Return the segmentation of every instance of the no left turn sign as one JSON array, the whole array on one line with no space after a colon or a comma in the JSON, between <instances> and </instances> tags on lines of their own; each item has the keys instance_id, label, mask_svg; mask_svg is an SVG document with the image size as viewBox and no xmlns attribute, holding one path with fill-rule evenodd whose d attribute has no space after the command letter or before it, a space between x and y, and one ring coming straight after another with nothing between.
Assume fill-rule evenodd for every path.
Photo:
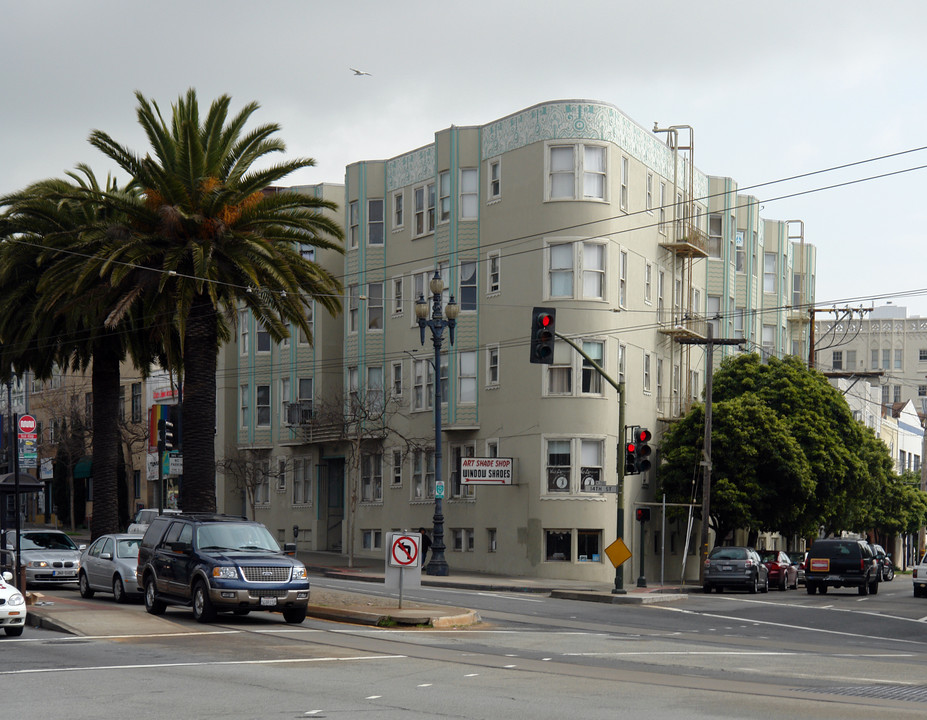
<instances>
[{"instance_id":1,"label":"no left turn sign","mask_svg":"<svg viewBox=\"0 0 927 720\"><path fill-rule=\"evenodd\" d=\"M418 565L419 549L419 536L415 535L400 535L393 538L390 553L390 565L401 567L414 567Z\"/></svg>"}]
</instances>

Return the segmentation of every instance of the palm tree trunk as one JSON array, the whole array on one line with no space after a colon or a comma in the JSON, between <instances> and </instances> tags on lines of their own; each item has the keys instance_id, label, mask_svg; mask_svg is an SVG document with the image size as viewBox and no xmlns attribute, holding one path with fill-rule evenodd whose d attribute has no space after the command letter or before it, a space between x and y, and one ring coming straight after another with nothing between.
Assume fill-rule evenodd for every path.
<instances>
[{"instance_id":1,"label":"palm tree trunk","mask_svg":"<svg viewBox=\"0 0 927 720\"><path fill-rule=\"evenodd\" d=\"M120 359L118 342L112 335L105 335L94 342L93 354L92 389L93 404L92 408L92 447L93 510L91 533L92 540L104 534L120 531L118 516L117 472L119 429L117 420L120 379Z\"/></svg>"},{"instance_id":2,"label":"palm tree trunk","mask_svg":"<svg viewBox=\"0 0 927 720\"><path fill-rule=\"evenodd\" d=\"M182 437L183 451L183 475L180 505L182 510L189 512L215 512L217 507L216 498L215 432L216 412L216 377L218 346L218 336L216 311L208 295L202 294L194 298L186 325L183 355L184 368Z\"/></svg>"}]
</instances>

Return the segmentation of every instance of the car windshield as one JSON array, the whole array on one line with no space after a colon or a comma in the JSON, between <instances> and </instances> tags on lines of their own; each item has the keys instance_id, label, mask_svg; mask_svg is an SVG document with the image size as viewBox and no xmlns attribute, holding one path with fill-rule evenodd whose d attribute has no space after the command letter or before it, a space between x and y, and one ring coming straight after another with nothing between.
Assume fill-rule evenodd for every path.
<instances>
[{"instance_id":1,"label":"car windshield","mask_svg":"<svg viewBox=\"0 0 927 720\"><path fill-rule=\"evenodd\" d=\"M117 544L117 557L124 558L137 558L139 553L139 549L141 538L131 538L129 539L120 539Z\"/></svg>"},{"instance_id":2,"label":"car windshield","mask_svg":"<svg viewBox=\"0 0 927 720\"><path fill-rule=\"evenodd\" d=\"M216 523L200 526L197 531L196 546L203 550L228 550L265 551L279 552L279 546L267 529L261 525L248 523Z\"/></svg>"},{"instance_id":3,"label":"car windshield","mask_svg":"<svg viewBox=\"0 0 927 720\"><path fill-rule=\"evenodd\" d=\"M743 548L715 548L710 555L710 559L735 560L743 560L747 559L747 551Z\"/></svg>"},{"instance_id":4,"label":"car windshield","mask_svg":"<svg viewBox=\"0 0 927 720\"><path fill-rule=\"evenodd\" d=\"M58 532L32 532L23 534L21 548L23 550L45 549L52 550L78 550L78 548L68 535Z\"/></svg>"},{"instance_id":5,"label":"car windshield","mask_svg":"<svg viewBox=\"0 0 927 720\"><path fill-rule=\"evenodd\" d=\"M760 553L761 560L765 563L766 562L774 562L778 561L778 552L774 551L765 551Z\"/></svg>"}]
</instances>

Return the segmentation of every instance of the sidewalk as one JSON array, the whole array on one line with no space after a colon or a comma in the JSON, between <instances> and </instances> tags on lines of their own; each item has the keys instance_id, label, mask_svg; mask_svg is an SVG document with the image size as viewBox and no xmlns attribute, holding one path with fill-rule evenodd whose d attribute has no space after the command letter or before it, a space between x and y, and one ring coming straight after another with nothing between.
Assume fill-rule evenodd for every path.
<instances>
[{"instance_id":1,"label":"sidewalk","mask_svg":"<svg viewBox=\"0 0 927 720\"><path fill-rule=\"evenodd\" d=\"M164 617L134 612L112 602L90 601L82 599L76 589L57 588L29 593L28 624L83 636L105 635L110 636L177 633L180 628L170 617L178 611L169 609ZM455 572L452 566L448 577L421 575L421 585L425 587L441 587L491 592L508 592L542 594L561 599L617 604L645 604L683 600L693 588L677 586L657 586L626 588L627 593L613 594L613 584L531 577L513 577L471 572ZM332 590L313 586L308 615L320 619L379 626L410 625L440 628L466 626L480 622L479 613L469 609L426 604L404 600L401 610L396 599L357 591ZM385 576L385 560L357 557L349 568L347 555L320 552L298 552L298 558L305 563L311 575L383 584ZM184 623L183 632L208 631L209 626ZM75 543L89 544L88 536L74 535Z\"/></svg>"}]
</instances>

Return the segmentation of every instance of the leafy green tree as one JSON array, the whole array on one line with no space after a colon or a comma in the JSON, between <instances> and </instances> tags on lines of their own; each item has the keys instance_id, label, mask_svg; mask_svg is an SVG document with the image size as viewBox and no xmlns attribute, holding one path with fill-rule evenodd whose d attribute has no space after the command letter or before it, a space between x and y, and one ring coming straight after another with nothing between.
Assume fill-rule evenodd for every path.
<instances>
[{"instance_id":1,"label":"leafy green tree","mask_svg":"<svg viewBox=\"0 0 927 720\"><path fill-rule=\"evenodd\" d=\"M275 341L288 337L288 323L312 336L305 309L314 301L334 314L340 310L340 281L317 264L302 257L302 246L341 250L342 228L323 213L337 208L334 204L302 193L267 191L292 172L315 165L308 157L267 165L268 157L286 150L275 123L244 131L258 105L252 102L230 117L230 97L220 96L201 120L196 92L192 89L178 99L166 120L157 105L137 92L137 118L151 145L148 155L139 156L100 130L93 131L89 141L128 173L141 196L137 199L107 194L105 201L112 212L128 217L125 234L117 234L91 261L92 269L119 287L142 272L154 281L150 287L139 284L110 318L113 323L139 307L163 347L168 368L182 373L184 467L181 505L187 511L215 511L216 503L214 431L216 422L216 368L220 343L228 338L239 308L246 307Z\"/></svg>"},{"instance_id":2,"label":"leafy green tree","mask_svg":"<svg viewBox=\"0 0 927 720\"><path fill-rule=\"evenodd\" d=\"M822 525L827 531L862 530L872 526L874 498L892 471L886 447L870 431L854 420L842 395L819 373L810 371L796 358L771 358L764 364L756 354L741 354L725 359L713 379L712 475L711 524L720 539L732 528L781 532L786 535L815 532ZM660 476L670 498L689 500L692 483L684 478L697 477L695 465L701 458L704 408L697 406L680 422L673 425L664 436Z\"/></svg>"}]
</instances>

